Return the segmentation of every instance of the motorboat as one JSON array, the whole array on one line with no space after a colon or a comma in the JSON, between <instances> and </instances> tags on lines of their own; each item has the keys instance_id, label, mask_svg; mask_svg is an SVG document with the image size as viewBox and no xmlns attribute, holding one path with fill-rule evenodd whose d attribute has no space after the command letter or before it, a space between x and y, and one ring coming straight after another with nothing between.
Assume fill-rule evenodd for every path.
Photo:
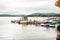
<instances>
[{"instance_id":1,"label":"motorboat","mask_svg":"<svg viewBox=\"0 0 60 40\"><path fill-rule=\"evenodd\" d=\"M39 25L47 27L48 25L48 28L51 22L43 22Z\"/></svg>"},{"instance_id":2,"label":"motorboat","mask_svg":"<svg viewBox=\"0 0 60 40\"><path fill-rule=\"evenodd\" d=\"M58 22L55 21L51 22L52 23L48 26L52 27L56 27L57 23Z\"/></svg>"}]
</instances>

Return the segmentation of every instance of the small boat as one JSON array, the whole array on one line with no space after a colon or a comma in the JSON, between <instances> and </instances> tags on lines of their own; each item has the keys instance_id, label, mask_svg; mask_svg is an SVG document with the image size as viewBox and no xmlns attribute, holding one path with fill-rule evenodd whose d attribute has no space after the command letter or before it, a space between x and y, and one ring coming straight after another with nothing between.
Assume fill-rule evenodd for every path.
<instances>
[{"instance_id":1,"label":"small boat","mask_svg":"<svg viewBox=\"0 0 60 40\"><path fill-rule=\"evenodd\" d=\"M15 23L15 21L13 20L11 20L11 23Z\"/></svg>"},{"instance_id":2,"label":"small boat","mask_svg":"<svg viewBox=\"0 0 60 40\"><path fill-rule=\"evenodd\" d=\"M11 23L19 23L20 25L20 20L11 20Z\"/></svg>"},{"instance_id":3,"label":"small boat","mask_svg":"<svg viewBox=\"0 0 60 40\"><path fill-rule=\"evenodd\" d=\"M42 26L49 27L49 26L51 22L42 22L40 25Z\"/></svg>"},{"instance_id":4,"label":"small boat","mask_svg":"<svg viewBox=\"0 0 60 40\"><path fill-rule=\"evenodd\" d=\"M22 19L20 20L14 20L10 21L13 23L24 24L40 24L40 22L35 20L34 21L30 20L29 21L27 17L22 17Z\"/></svg>"},{"instance_id":5,"label":"small boat","mask_svg":"<svg viewBox=\"0 0 60 40\"><path fill-rule=\"evenodd\" d=\"M56 27L57 22L55 21L51 22L52 23L48 26L52 27Z\"/></svg>"}]
</instances>

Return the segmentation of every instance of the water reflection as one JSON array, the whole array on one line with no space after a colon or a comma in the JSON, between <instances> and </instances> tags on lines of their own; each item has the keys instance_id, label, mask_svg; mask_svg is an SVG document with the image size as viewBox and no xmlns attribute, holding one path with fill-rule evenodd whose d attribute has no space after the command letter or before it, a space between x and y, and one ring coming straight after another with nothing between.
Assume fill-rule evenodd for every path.
<instances>
[{"instance_id":1,"label":"water reflection","mask_svg":"<svg viewBox=\"0 0 60 40\"><path fill-rule=\"evenodd\" d=\"M39 38L42 40L44 40L45 37L43 37L44 35L47 36L47 34L49 38L49 36L52 37L51 39L53 39L53 38L53 34L55 38L54 39L56 39L56 32L54 28L46 27L42 27L39 25L35 25L31 24L29 25L21 24L22 26L22 32L23 36L16 36L19 37L23 37L25 39L33 39L31 38L32 36L34 39L36 36L38 40L39 40ZM48 40L47 38L46 40ZM26 37L25 38L25 36L26 36ZM41 37L42 37L42 38L41 39ZM35 39L35 40L36 40L37 39Z\"/></svg>"}]
</instances>

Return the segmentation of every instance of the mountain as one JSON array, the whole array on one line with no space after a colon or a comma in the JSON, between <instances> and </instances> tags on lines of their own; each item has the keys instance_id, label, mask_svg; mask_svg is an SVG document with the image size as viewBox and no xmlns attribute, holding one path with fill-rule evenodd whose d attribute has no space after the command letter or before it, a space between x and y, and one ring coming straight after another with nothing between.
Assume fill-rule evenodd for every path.
<instances>
[{"instance_id":1,"label":"mountain","mask_svg":"<svg viewBox=\"0 0 60 40\"><path fill-rule=\"evenodd\" d=\"M0 17L17 17L26 16L24 15L17 15L5 14L0 14Z\"/></svg>"},{"instance_id":2,"label":"mountain","mask_svg":"<svg viewBox=\"0 0 60 40\"><path fill-rule=\"evenodd\" d=\"M60 17L60 14L58 13L36 13L32 14L26 16L33 17L53 17L51 16L56 17Z\"/></svg>"},{"instance_id":3,"label":"mountain","mask_svg":"<svg viewBox=\"0 0 60 40\"><path fill-rule=\"evenodd\" d=\"M60 14L58 13L32 13L34 14L26 15L20 15L22 14L17 15L7 14L0 14L0 17L21 17L25 16L30 17L60 17Z\"/></svg>"}]
</instances>

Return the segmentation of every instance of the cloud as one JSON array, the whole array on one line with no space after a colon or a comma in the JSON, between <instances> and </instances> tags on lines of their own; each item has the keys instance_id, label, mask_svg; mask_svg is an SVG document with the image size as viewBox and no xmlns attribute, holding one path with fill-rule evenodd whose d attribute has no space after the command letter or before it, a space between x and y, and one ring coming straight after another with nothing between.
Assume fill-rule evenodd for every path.
<instances>
[{"instance_id":1,"label":"cloud","mask_svg":"<svg viewBox=\"0 0 60 40\"><path fill-rule=\"evenodd\" d=\"M44 12L42 11L46 12L45 11L47 12L49 9L49 12L59 12L60 8L59 8L54 5L56 0L0 0L0 14L3 13L12 13L10 14L15 13L25 13L26 15L26 13L30 14L36 12Z\"/></svg>"}]
</instances>

